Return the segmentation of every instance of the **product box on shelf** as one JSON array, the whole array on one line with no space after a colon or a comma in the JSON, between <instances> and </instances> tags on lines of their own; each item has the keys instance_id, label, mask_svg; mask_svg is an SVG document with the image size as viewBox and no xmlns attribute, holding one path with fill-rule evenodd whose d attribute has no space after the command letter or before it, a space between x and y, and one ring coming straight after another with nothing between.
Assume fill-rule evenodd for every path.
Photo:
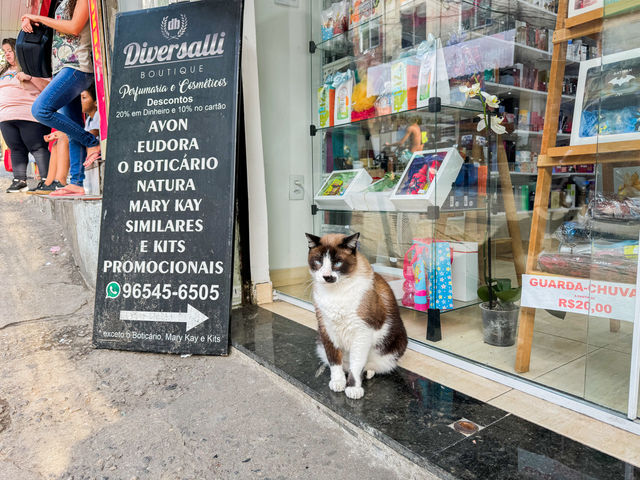
<instances>
[{"instance_id":1,"label":"product box on shelf","mask_svg":"<svg viewBox=\"0 0 640 480\"><path fill-rule=\"evenodd\" d=\"M594 173L594 165L592 164L588 164L584 165L576 165L575 167L575 171L579 173Z\"/></svg>"},{"instance_id":2,"label":"product box on shelf","mask_svg":"<svg viewBox=\"0 0 640 480\"><path fill-rule=\"evenodd\" d=\"M418 81L420 70L420 66L417 61L416 57L408 57L397 60L391 63L390 69L392 104L392 114L410 109L415 109L417 104L417 97Z\"/></svg>"},{"instance_id":3,"label":"product box on shelf","mask_svg":"<svg viewBox=\"0 0 640 480\"><path fill-rule=\"evenodd\" d=\"M322 11L321 16L322 23L321 28L322 42L330 39L335 35L341 34L347 31L348 29L349 10L350 4L349 0L344 0L334 3L328 8Z\"/></svg>"},{"instance_id":4,"label":"product box on shelf","mask_svg":"<svg viewBox=\"0 0 640 480\"><path fill-rule=\"evenodd\" d=\"M603 7L603 0L568 0L568 12L567 16L571 17L585 13Z\"/></svg>"},{"instance_id":5,"label":"product box on shelf","mask_svg":"<svg viewBox=\"0 0 640 480\"><path fill-rule=\"evenodd\" d=\"M333 84L335 90L334 123L336 125L346 124L351 122L352 110L352 96L354 84L353 72L349 70L334 75Z\"/></svg>"},{"instance_id":6,"label":"product box on shelf","mask_svg":"<svg viewBox=\"0 0 640 480\"><path fill-rule=\"evenodd\" d=\"M576 145L623 141L640 139L640 131L638 131L638 110L640 106L640 99L637 94L640 87L640 48L580 62L580 65L570 144Z\"/></svg>"},{"instance_id":7,"label":"product box on shelf","mask_svg":"<svg viewBox=\"0 0 640 480\"><path fill-rule=\"evenodd\" d=\"M442 207L445 210L460 210L476 208L478 204L478 166L472 163L466 163L461 166L460 171L452 187L452 190L447 197Z\"/></svg>"},{"instance_id":8,"label":"product box on shelf","mask_svg":"<svg viewBox=\"0 0 640 480\"><path fill-rule=\"evenodd\" d=\"M530 188L529 184L524 184L522 185L514 185L513 187L514 193L513 191L515 206L517 211L523 212L529 210Z\"/></svg>"},{"instance_id":9,"label":"product box on shelf","mask_svg":"<svg viewBox=\"0 0 640 480\"><path fill-rule=\"evenodd\" d=\"M374 105L375 111L375 115L380 116L390 114L392 108L391 79L391 65L388 63L381 64L368 67L367 72L367 97L377 97Z\"/></svg>"},{"instance_id":10,"label":"product box on shelf","mask_svg":"<svg viewBox=\"0 0 640 480\"><path fill-rule=\"evenodd\" d=\"M613 192L626 197L636 197L640 196L640 167L621 167L613 169Z\"/></svg>"},{"instance_id":11,"label":"product box on shelf","mask_svg":"<svg viewBox=\"0 0 640 480\"><path fill-rule=\"evenodd\" d=\"M371 184L372 179L363 167L362 169L346 170L337 170L332 172L315 195L314 200L316 204L321 208L340 210L354 210L353 200L351 196L352 192L359 192Z\"/></svg>"},{"instance_id":12,"label":"product box on shelf","mask_svg":"<svg viewBox=\"0 0 640 480\"><path fill-rule=\"evenodd\" d=\"M384 2L379 2L379 0L350 0L350 10L349 23L351 27L355 26L372 19L381 13Z\"/></svg>"},{"instance_id":13,"label":"product box on shelf","mask_svg":"<svg viewBox=\"0 0 640 480\"><path fill-rule=\"evenodd\" d=\"M479 281L478 260L478 242L452 242L450 243L453 254L452 273L453 299L461 301L474 301L477 297L477 290Z\"/></svg>"},{"instance_id":14,"label":"product box on shelf","mask_svg":"<svg viewBox=\"0 0 640 480\"><path fill-rule=\"evenodd\" d=\"M438 96L442 104L448 104L451 102L449 81L443 49L439 38L435 39L432 35L429 35L429 39L421 43L418 49L418 53L416 57L419 63L419 73L416 103L417 108L427 107L431 98Z\"/></svg>"},{"instance_id":15,"label":"product box on shelf","mask_svg":"<svg viewBox=\"0 0 640 480\"><path fill-rule=\"evenodd\" d=\"M426 211L427 207L435 205L442 207L451 190L452 185L458 176L463 160L456 148L452 147L438 150L420 151L413 154L391 196L391 201L399 211Z\"/></svg>"},{"instance_id":16,"label":"product box on shelf","mask_svg":"<svg viewBox=\"0 0 640 480\"><path fill-rule=\"evenodd\" d=\"M317 90L318 104L319 127L324 128L329 127L334 125L335 90L331 84L324 84Z\"/></svg>"}]
</instances>

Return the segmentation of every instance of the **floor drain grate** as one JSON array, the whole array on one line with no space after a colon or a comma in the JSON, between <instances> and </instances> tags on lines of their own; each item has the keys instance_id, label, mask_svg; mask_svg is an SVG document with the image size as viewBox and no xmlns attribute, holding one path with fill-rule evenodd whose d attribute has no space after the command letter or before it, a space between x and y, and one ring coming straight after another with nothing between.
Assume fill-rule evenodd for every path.
<instances>
[{"instance_id":1,"label":"floor drain grate","mask_svg":"<svg viewBox=\"0 0 640 480\"><path fill-rule=\"evenodd\" d=\"M473 422L465 419L460 419L449 426L454 429L454 430L466 436L471 435L479 431L481 427Z\"/></svg>"}]
</instances>

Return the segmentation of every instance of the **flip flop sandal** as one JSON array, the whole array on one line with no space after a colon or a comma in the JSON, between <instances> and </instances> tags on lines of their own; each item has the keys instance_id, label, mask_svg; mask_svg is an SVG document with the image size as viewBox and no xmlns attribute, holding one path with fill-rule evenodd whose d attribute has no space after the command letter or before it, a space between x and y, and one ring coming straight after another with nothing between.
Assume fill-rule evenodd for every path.
<instances>
[{"instance_id":1,"label":"flip flop sandal","mask_svg":"<svg viewBox=\"0 0 640 480\"><path fill-rule=\"evenodd\" d=\"M87 156L86 160L83 164L84 167L87 167L91 165L96 161L101 159L101 153L100 151L96 151Z\"/></svg>"},{"instance_id":2,"label":"flip flop sandal","mask_svg":"<svg viewBox=\"0 0 640 480\"><path fill-rule=\"evenodd\" d=\"M71 190L65 188L61 188L54 191L49 194L50 197L80 197L85 195L85 191L80 192Z\"/></svg>"}]
</instances>

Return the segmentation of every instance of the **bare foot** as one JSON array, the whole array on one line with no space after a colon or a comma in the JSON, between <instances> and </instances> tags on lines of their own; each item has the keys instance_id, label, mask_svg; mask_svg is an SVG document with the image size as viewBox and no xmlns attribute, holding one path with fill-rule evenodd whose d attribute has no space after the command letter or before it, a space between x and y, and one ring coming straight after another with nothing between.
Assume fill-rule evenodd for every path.
<instances>
[{"instance_id":1,"label":"bare foot","mask_svg":"<svg viewBox=\"0 0 640 480\"><path fill-rule=\"evenodd\" d=\"M84 193L84 187L69 183L62 188L63 189L69 192L74 193Z\"/></svg>"},{"instance_id":2,"label":"bare foot","mask_svg":"<svg viewBox=\"0 0 640 480\"><path fill-rule=\"evenodd\" d=\"M101 159L101 155L100 146L95 146L97 147L88 147L87 150L87 156L85 161L83 164L84 167L88 167L93 164L96 160Z\"/></svg>"},{"instance_id":3,"label":"bare foot","mask_svg":"<svg viewBox=\"0 0 640 480\"><path fill-rule=\"evenodd\" d=\"M50 197L60 197L77 196L81 196L85 194L84 188L80 186L72 184L68 184L64 187L56 190L50 193Z\"/></svg>"}]
</instances>

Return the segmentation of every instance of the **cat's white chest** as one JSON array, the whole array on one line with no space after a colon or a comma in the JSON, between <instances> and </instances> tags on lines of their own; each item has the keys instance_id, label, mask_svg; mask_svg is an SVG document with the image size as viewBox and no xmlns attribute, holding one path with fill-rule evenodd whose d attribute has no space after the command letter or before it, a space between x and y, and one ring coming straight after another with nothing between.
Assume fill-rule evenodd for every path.
<instances>
[{"instance_id":1,"label":"cat's white chest","mask_svg":"<svg viewBox=\"0 0 640 480\"><path fill-rule=\"evenodd\" d=\"M355 337L364 329L370 328L357 312L366 294L372 288L373 280L367 277L354 279L337 285L330 284L328 285L318 284L314 286L314 301L322 316L327 333L333 344L338 348L348 351L353 343Z\"/></svg>"}]
</instances>

